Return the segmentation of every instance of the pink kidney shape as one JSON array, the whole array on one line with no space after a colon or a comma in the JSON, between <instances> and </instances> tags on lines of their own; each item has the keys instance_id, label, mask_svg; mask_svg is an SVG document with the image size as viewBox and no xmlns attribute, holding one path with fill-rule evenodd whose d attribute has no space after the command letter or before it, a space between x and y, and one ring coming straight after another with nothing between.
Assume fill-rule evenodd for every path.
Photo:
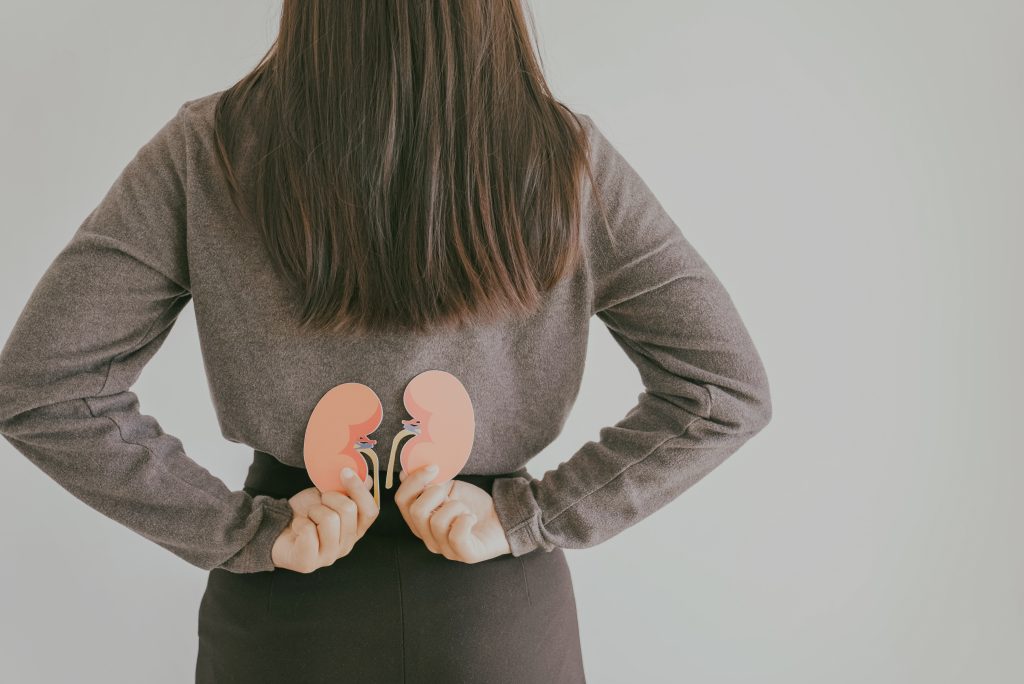
<instances>
[{"instance_id":1,"label":"pink kidney shape","mask_svg":"<svg viewBox=\"0 0 1024 684\"><path fill-rule=\"evenodd\" d=\"M400 458L403 469L410 472L425 465L437 464L440 470L431 482L445 481L454 478L467 462L472 449L475 431L475 416L470 396L460 381L453 375L445 371L433 369L422 372L409 381L404 394L404 405L413 419L405 422L419 425L420 434L409 439L403 447Z\"/></svg>"},{"instance_id":2,"label":"pink kidney shape","mask_svg":"<svg viewBox=\"0 0 1024 684\"><path fill-rule=\"evenodd\" d=\"M312 481L322 491L344 491L340 471L345 465L353 468L359 478L365 482L368 474L367 459L354 448L356 441L377 442L367 437L381 424L383 413L381 401L371 388L360 383L345 383L333 387L321 397L308 419L305 433L303 455L306 468Z\"/></svg>"}]
</instances>

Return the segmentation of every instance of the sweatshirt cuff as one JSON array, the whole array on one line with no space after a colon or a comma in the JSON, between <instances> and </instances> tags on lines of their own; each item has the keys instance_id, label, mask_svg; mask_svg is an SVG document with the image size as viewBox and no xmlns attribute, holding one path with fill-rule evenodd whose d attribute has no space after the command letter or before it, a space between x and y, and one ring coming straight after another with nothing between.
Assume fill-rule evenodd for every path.
<instances>
[{"instance_id":1,"label":"sweatshirt cuff","mask_svg":"<svg viewBox=\"0 0 1024 684\"><path fill-rule=\"evenodd\" d=\"M555 547L544 539L540 528L541 512L533 493L530 479L520 476L508 478L497 478L493 481L491 494L498 519L505 533L513 556L518 557L538 549L551 552Z\"/></svg>"},{"instance_id":2,"label":"sweatshirt cuff","mask_svg":"<svg viewBox=\"0 0 1024 684\"><path fill-rule=\"evenodd\" d=\"M236 554L217 567L235 573L250 573L272 571L276 568L272 560L272 549L275 542L294 517L291 505L287 499L279 499L264 495L255 495L253 499L253 505L262 512L260 523L253 537Z\"/></svg>"}]
</instances>

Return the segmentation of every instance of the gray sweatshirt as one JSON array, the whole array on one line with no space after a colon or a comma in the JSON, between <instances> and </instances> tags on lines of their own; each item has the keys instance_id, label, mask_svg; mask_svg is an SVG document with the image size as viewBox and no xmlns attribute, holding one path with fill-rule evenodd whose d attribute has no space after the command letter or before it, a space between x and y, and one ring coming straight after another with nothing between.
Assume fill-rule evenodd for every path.
<instances>
[{"instance_id":1,"label":"gray sweatshirt","mask_svg":"<svg viewBox=\"0 0 1024 684\"><path fill-rule=\"evenodd\" d=\"M202 569L222 568L239 573L273 570L271 546L292 518L289 501L232 490L191 458L179 438L164 431L156 418L142 413L132 386L191 299L206 375L223 437L273 455L287 465L303 467L304 426L324 392L343 381L369 385L383 402L384 422L371 436L387 446L408 417L401 398L409 380L424 369L448 370L464 384L475 408L475 441L464 474L512 474L494 481L493 502L515 557L536 550L590 547L628 528L673 500L723 461L770 421L771 407L765 369L730 296L643 181L586 114L596 188L607 207L610 231L605 230L585 179L582 233L585 259L547 295L540 310L528 317L448 332L358 338L341 334L299 334L292 308L251 230L235 212L213 155L212 122L218 91L186 102L138 151L40 277L0 354L0 433L23 455L82 502ZM524 466L558 436L577 395L584 367L590 318L597 315L638 370L645 388L629 412L538 480ZM379 450L382 472L387 467L388 449Z\"/></svg>"}]
</instances>

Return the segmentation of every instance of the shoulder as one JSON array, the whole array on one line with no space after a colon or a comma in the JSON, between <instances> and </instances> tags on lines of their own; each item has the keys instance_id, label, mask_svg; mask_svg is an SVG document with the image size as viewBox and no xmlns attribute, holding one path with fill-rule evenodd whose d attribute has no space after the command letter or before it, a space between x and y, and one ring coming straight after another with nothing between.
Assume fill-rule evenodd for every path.
<instances>
[{"instance_id":1,"label":"shoulder","mask_svg":"<svg viewBox=\"0 0 1024 684\"><path fill-rule=\"evenodd\" d=\"M572 113L585 133L592 151L598 151L608 144L602 128L592 115L573 109Z\"/></svg>"},{"instance_id":2,"label":"shoulder","mask_svg":"<svg viewBox=\"0 0 1024 684\"><path fill-rule=\"evenodd\" d=\"M180 113L184 116L190 118L211 118L213 114L218 101L227 89L221 89L216 91L187 100L180 107Z\"/></svg>"},{"instance_id":3,"label":"shoulder","mask_svg":"<svg viewBox=\"0 0 1024 684\"><path fill-rule=\"evenodd\" d=\"M216 108L218 102L226 89L222 89L186 100L179 107L175 117L177 124L180 129L192 143L199 143L201 148L206 140L212 133Z\"/></svg>"},{"instance_id":4,"label":"shoulder","mask_svg":"<svg viewBox=\"0 0 1024 684\"><path fill-rule=\"evenodd\" d=\"M188 99L181 103L171 120L165 125L162 134L168 138L169 146L174 149L176 155L181 157L180 164L189 168L194 172L197 161L206 158L215 147L214 140L214 118L217 104L225 89L215 91Z\"/></svg>"},{"instance_id":5,"label":"shoulder","mask_svg":"<svg viewBox=\"0 0 1024 684\"><path fill-rule=\"evenodd\" d=\"M600 123L594 116L573 109L573 114L585 132L587 143L587 155L594 181L606 191L608 185L614 185L621 177L626 168L632 169L615 144L608 136Z\"/></svg>"}]
</instances>

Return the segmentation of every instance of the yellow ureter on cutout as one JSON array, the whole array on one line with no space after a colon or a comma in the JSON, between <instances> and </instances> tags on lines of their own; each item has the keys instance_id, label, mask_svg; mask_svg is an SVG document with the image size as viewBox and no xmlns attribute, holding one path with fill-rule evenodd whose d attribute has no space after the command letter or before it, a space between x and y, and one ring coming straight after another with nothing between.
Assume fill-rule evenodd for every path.
<instances>
[{"instance_id":1,"label":"yellow ureter on cutout","mask_svg":"<svg viewBox=\"0 0 1024 684\"><path fill-rule=\"evenodd\" d=\"M373 465L373 481L374 500L379 511L380 505L379 480L379 462L376 454L372 449L366 448L368 449L358 449L357 451L367 457Z\"/></svg>"},{"instance_id":2,"label":"yellow ureter on cutout","mask_svg":"<svg viewBox=\"0 0 1024 684\"><path fill-rule=\"evenodd\" d=\"M396 459L395 457L398 446L405 437L417 435L419 433L403 429L396 434L393 440L389 460L385 486L389 489L392 487L394 466Z\"/></svg>"}]
</instances>

